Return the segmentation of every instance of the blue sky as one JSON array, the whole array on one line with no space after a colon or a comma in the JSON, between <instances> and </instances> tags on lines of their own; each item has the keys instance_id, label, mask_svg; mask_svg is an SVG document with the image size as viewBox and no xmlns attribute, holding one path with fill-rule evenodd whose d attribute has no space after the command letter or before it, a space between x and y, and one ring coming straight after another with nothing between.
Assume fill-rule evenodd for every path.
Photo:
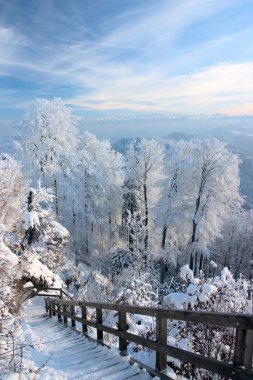
<instances>
[{"instance_id":1,"label":"blue sky","mask_svg":"<svg viewBox=\"0 0 253 380\"><path fill-rule=\"evenodd\" d=\"M67 105L71 106L77 115L138 115L159 114L210 115L218 113L228 115L253 115L253 0L70 0L0 0L0 122L21 119L27 105L36 98L45 98L62 97Z\"/></svg>"}]
</instances>

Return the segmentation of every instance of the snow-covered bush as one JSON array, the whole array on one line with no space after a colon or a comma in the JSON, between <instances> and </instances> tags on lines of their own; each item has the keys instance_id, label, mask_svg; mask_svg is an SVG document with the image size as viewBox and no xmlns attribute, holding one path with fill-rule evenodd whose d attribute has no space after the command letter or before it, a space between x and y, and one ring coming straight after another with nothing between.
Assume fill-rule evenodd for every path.
<instances>
[{"instance_id":1,"label":"snow-covered bush","mask_svg":"<svg viewBox=\"0 0 253 380\"><path fill-rule=\"evenodd\" d=\"M144 306L153 306L157 304L157 295L154 291L150 282L150 274L146 273L142 274L139 276L131 272L130 268L126 269L125 268L117 279L115 286L117 290L116 301L118 303L131 305Z\"/></svg>"},{"instance_id":2,"label":"snow-covered bush","mask_svg":"<svg viewBox=\"0 0 253 380\"><path fill-rule=\"evenodd\" d=\"M242 277L236 280L228 269L227 267L223 268L221 275L213 278L204 279L204 277L195 278L193 275L193 271L186 265L180 269L180 275L183 281L184 292L179 292L171 293L164 298L164 306L173 306L179 309L184 309L201 310L227 312L242 313L247 311L249 303L248 296L250 289L252 286L250 282Z\"/></svg>"},{"instance_id":3,"label":"snow-covered bush","mask_svg":"<svg viewBox=\"0 0 253 380\"><path fill-rule=\"evenodd\" d=\"M228 267L237 279L241 273L248 278L253 277L252 267L250 262L253 258L252 254L253 236L253 210L245 211L240 210L236 213L233 213L226 218L222 231L222 236L213 243L212 248L212 257L221 269L225 266Z\"/></svg>"},{"instance_id":4,"label":"snow-covered bush","mask_svg":"<svg viewBox=\"0 0 253 380\"><path fill-rule=\"evenodd\" d=\"M2 318L6 315L13 306L13 300L12 287L14 282L15 276L12 275L15 274L18 263L18 259L16 255L6 246L1 235L0 236L0 314Z\"/></svg>"},{"instance_id":5,"label":"snow-covered bush","mask_svg":"<svg viewBox=\"0 0 253 380\"><path fill-rule=\"evenodd\" d=\"M164 306L187 310L203 310L211 312L218 312L247 313L251 307L251 302L248 298L249 291L253 288L249 280L242 278L235 280L231 272L225 267L221 272L220 276L206 279L202 276L195 278L191 269L186 265L181 268L180 273L182 281L182 291L168 294L164 299ZM202 324L170 321L169 326L168 340L171 344L184 349L220 360L228 362L232 359L234 351L235 335L233 328L219 327ZM181 365L181 369L177 373L194 375L196 379L208 379L210 378L207 372L199 370L193 371L192 367Z\"/></svg>"},{"instance_id":6,"label":"snow-covered bush","mask_svg":"<svg viewBox=\"0 0 253 380\"><path fill-rule=\"evenodd\" d=\"M18 258L8 247L5 243L3 237L5 231L5 227L1 225L0 230L0 376L6 373L10 370L16 370L20 368L21 360L21 355L23 344L18 338L20 331L18 320L12 313L16 308L16 300L14 290L15 283L18 277Z\"/></svg>"},{"instance_id":7,"label":"snow-covered bush","mask_svg":"<svg viewBox=\"0 0 253 380\"><path fill-rule=\"evenodd\" d=\"M116 247L111 250L110 255L111 253L111 266L112 274L115 275L119 275L125 267L126 268L127 268L133 264L134 260L134 253L128 250L122 248Z\"/></svg>"}]
</instances>

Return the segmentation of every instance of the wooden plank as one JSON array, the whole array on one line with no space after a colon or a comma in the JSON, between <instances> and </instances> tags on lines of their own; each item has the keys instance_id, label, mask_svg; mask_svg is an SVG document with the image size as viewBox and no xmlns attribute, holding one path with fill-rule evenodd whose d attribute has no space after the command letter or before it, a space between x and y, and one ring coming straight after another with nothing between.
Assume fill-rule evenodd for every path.
<instances>
[{"instance_id":1,"label":"wooden plank","mask_svg":"<svg viewBox=\"0 0 253 380\"><path fill-rule=\"evenodd\" d=\"M252 315L247 314L225 313L214 312L198 311L194 311L171 309L162 309L154 308L123 305L101 303L87 302L80 302L80 306L84 306L88 307L99 308L107 310L123 311L123 312L143 315L154 316L154 317L159 316L163 318L199 323L203 323L213 325L246 329L253 330L253 319Z\"/></svg>"},{"instance_id":2,"label":"wooden plank","mask_svg":"<svg viewBox=\"0 0 253 380\"><path fill-rule=\"evenodd\" d=\"M52 317L52 308L51 301L48 301L48 302L49 316Z\"/></svg>"},{"instance_id":3,"label":"wooden plank","mask_svg":"<svg viewBox=\"0 0 253 380\"><path fill-rule=\"evenodd\" d=\"M76 320L75 316L76 318L75 313L75 306L73 305L70 306L71 321L71 325L73 328L76 327Z\"/></svg>"},{"instance_id":4,"label":"wooden plank","mask_svg":"<svg viewBox=\"0 0 253 380\"><path fill-rule=\"evenodd\" d=\"M229 313L206 312L196 311L191 311L171 309L165 309L151 308L123 305L101 303L87 302L82 302L70 300L55 300L55 302L62 302L68 305L82 306L94 308L98 308L108 310L123 311L121 312L129 313L152 316L160 316L161 318L165 318L173 320L179 320L197 323L201 323L219 326L236 328L243 329L253 330L253 319L252 315Z\"/></svg>"},{"instance_id":5,"label":"wooden plank","mask_svg":"<svg viewBox=\"0 0 253 380\"><path fill-rule=\"evenodd\" d=\"M127 326L126 313L124 312L119 312L118 315L118 330L122 332L126 332L127 330ZM127 353L127 340L120 337L119 340L119 350L122 352Z\"/></svg>"},{"instance_id":6,"label":"wooden plank","mask_svg":"<svg viewBox=\"0 0 253 380\"><path fill-rule=\"evenodd\" d=\"M53 316L56 316L56 303L54 301L56 300L53 300L52 305L52 312Z\"/></svg>"},{"instance_id":7,"label":"wooden plank","mask_svg":"<svg viewBox=\"0 0 253 380\"><path fill-rule=\"evenodd\" d=\"M45 297L44 302L45 300L45 305L46 313L48 313L48 301Z\"/></svg>"},{"instance_id":8,"label":"wooden plank","mask_svg":"<svg viewBox=\"0 0 253 380\"><path fill-rule=\"evenodd\" d=\"M197 354L171 346L167 345L163 345L153 341L146 339L142 337L136 336L134 334L118 332L124 338L149 348L160 352L178 359L185 363L190 363L194 365L198 368L202 368L229 378L237 380L239 379L244 380L252 380L252 372L244 370L211 358L207 358Z\"/></svg>"},{"instance_id":9,"label":"wooden plank","mask_svg":"<svg viewBox=\"0 0 253 380\"><path fill-rule=\"evenodd\" d=\"M249 370L253 370L252 362L253 360L253 332L252 330L248 330L247 332L246 343L245 355L244 360L244 364L245 368Z\"/></svg>"},{"instance_id":10,"label":"wooden plank","mask_svg":"<svg viewBox=\"0 0 253 380\"><path fill-rule=\"evenodd\" d=\"M167 345L167 319L165 318L156 317L156 341L159 343ZM160 371L167 369L167 355L156 351L156 368Z\"/></svg>"},{"instance_id":11,"label":"wooden plank","mask_svg":"<svg viewBox=\"0 0 253 380\"><path fill-rule=\"evenodd\" d=\"M79 301L70 300L62 299L55 299L54 301L57 303L65 304L65 305L69 306L73 305L71 306L81 306Z\"/></svg>"},{"instance_id":12,"label":"wooden plank","mask_svg":"<svg viewBox=\"0 0 253 380\"><path fill-rule=\"evenodd\" d=\"M61 293L67 297L71 300L73 300L73 298L67 293L63 290L61 288Z\"/></svg>"},{"instance_id":13,"label":"wooden plank","mask_svg":"<svg viewBox=\"0 0 253 380\"><path fill-rule=\"evenodd\" d=\"M246 342L247 330L237 329L236 331L235 350L233 364L236 366L243 366L244 364L244 359L246 346Z\"/></svg>"},{"instance_id":14,"label":"wooden plank","mask_svg":"<svg viewBox=\"0 0 253 380\"><path fill-rule=\"evenodd\" d=\"M64 324L67 324L67 316L65 314L67 310L66 311L67 307L64 303L63 305L63 310L62 314L63 316L63 320Z\"/></svg>"},{"instance_id":15,"label":"wooden plank","mask_svg":"<svg viewBox=\"0 0 253 380\"><path fill-rule=\"evenodd\" d=\"M82 320L86 320L87 318L87 308L84 306L82 306L81 309L82 316ZM82 333L85 334L86 334L88 330L87 328L87 324L83 322L82 323Z\"/></svg>"},{"instance_id":16,"label":"wooden plank","mask_svg":"<svg viewBox=\"0 0 253 380\"><path fill-rule=\"evenodd\" d=\"M42 294L33 293L33 297L34 296L38 297L36 296L46 297L50 296L51 297L55 297L60 298L60 295L54 294L52 294L48 295L50 294L46 294L42 293Z\"/></svg>"},{"instance_id":17,"label":"wooden plank","mask_svg":"<svg viewBox=\"0 0 253 380\"><path fill-rule=\"evenodd\" d=\"M36 286L32 288L36 289L40 291L43 290L47 291L50 290L54 290L58 291L62 290L62 288L58 288L50 287L47 288L43 287L38 287Z\"/></svg>"},{"instance_id":18,"label":"wooden plank","mask_svg":"<svg viewBox=\"0 0 253 380\"><path fill-rule=\"evenodd\" d=\"M59 303L57 306L57 312L58 320L60 323L62 319L61 314L61 306Z\"/></svg>"},{"instance_id":19,"label":"wooden plank","mask_svg":"<svg viewBox=\"0 0 253 380\"><path fill-rule=\"evenodd\" d=\"M100 308L96 308L96 321L97 325L101 325L103 324L102 319L102 309ZM102 341L103 339L103 330L102 330L97 327L97 339L98 341Z\"/></svg>"}]
</instances>

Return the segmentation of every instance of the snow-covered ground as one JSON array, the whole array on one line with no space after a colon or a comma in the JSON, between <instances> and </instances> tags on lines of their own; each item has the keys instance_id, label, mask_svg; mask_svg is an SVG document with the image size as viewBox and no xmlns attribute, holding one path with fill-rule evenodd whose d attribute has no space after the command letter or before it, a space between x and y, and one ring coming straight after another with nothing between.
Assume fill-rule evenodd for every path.
<instances>
[{"instance_id":1,"label":"snow-covered ground","mask_svg":"<svg viewBox=\"0 0 253 380\"><path fill-rule=\"evenodd\" d=\"M45 312L42 298L37 297L27 302L24 307L25 317L23 325L24 334L29 344L23 358L25 369L21 374L12 374L4 377L4 380L77 380L94 380L98 379L109 380L131 379L140 380L148 380L152 378L145 370L141 370L137 365L130 365L128 357L122 358L115 349L109 349L94 342L58 323L56 318L52 319L45 315Z\"/></svg>"}]
</instances>

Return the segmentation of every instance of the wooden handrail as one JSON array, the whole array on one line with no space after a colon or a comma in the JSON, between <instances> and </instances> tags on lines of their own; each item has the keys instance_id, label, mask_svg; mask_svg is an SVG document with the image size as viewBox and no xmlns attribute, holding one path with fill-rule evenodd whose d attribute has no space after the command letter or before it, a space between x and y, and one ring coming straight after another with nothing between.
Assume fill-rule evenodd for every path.
<instances>
[{"instance_id":1,"label":"wooden handrail","mask_svg":"<svg viewBox=\"0 0 253 380\"><path fill-rule=\"evenodd\" d=\"M105 310L109 310L120 311L128 313L137 314L156 317L157 316L173 320L181 320L189 322L203 323L204 320L206 324L226 327L230 327L242 329L253 330L253 316L248 314L224 313L215 312L197 311L193 311L173 309L168 309L136 306L104 303L85 302L81 301L58 300L57 302L64 303L68 305L78 306L82 307L83 306L93 308L97 308Z\"/></svg>"},{"instance_id":2,"label":"wooden handrail","mask_svg":"<svg viewBox=\"0 0 253 380\"><path fill-rule=\"evenodd\" d=\"M61 299L62 299L64 294L68 299L73 300L73 298L61 288L47 287L37 287L38 286L31 288L40 292L43 291L48 291L52 290L55 291L59 291L59 295L55 295L49 294L48 296L52 296L59 297ZM46 294L35 294L38 296L47 296Z\"/></svg>"},{"instance_id":3,"label":"wooden handrail","mask_svg":"<svg viewBox=\"0 0 253 380\"><path fill-rule=\"evenodd\" d=\"M67 322L67 318L71 319L71 324L74 328L76 322L81 322L83 334L87 334L87 325L97 329L97 338L100 342L103 338L103 331L119 337L119 347L120 351L127 351L127 341L133 342L156 351L156 368L160 371L164 371L167 367L167 355L177 358L183 362L190 363L198 368L202 368L232 379L243 379L248 380L253 379L252 364L252 359L253 349L251 344L253 337L253 317L250 315L210 312L164 309L113 304L99 303L78 301L52 298L45 298L46 309L50 316L57 314L60 322L63 318L65 325ZM167 319L185 321L210 325L234 328L236 330L235 351L233 365L184 350L173 346L167 345ZM128 313L151 316L156 317L156 341L135 335L127 332L126 315ZM103 325L102 317L102 310L109 310L118 311L118 329ZM94 308L96 311L96 321L87 320L87 308ZM82 317L76 316L75 307L81 307ZM238 368L244 365L247 369ZM69 306L70 312L66 310Z\"/></svg>"}]
</instances>

